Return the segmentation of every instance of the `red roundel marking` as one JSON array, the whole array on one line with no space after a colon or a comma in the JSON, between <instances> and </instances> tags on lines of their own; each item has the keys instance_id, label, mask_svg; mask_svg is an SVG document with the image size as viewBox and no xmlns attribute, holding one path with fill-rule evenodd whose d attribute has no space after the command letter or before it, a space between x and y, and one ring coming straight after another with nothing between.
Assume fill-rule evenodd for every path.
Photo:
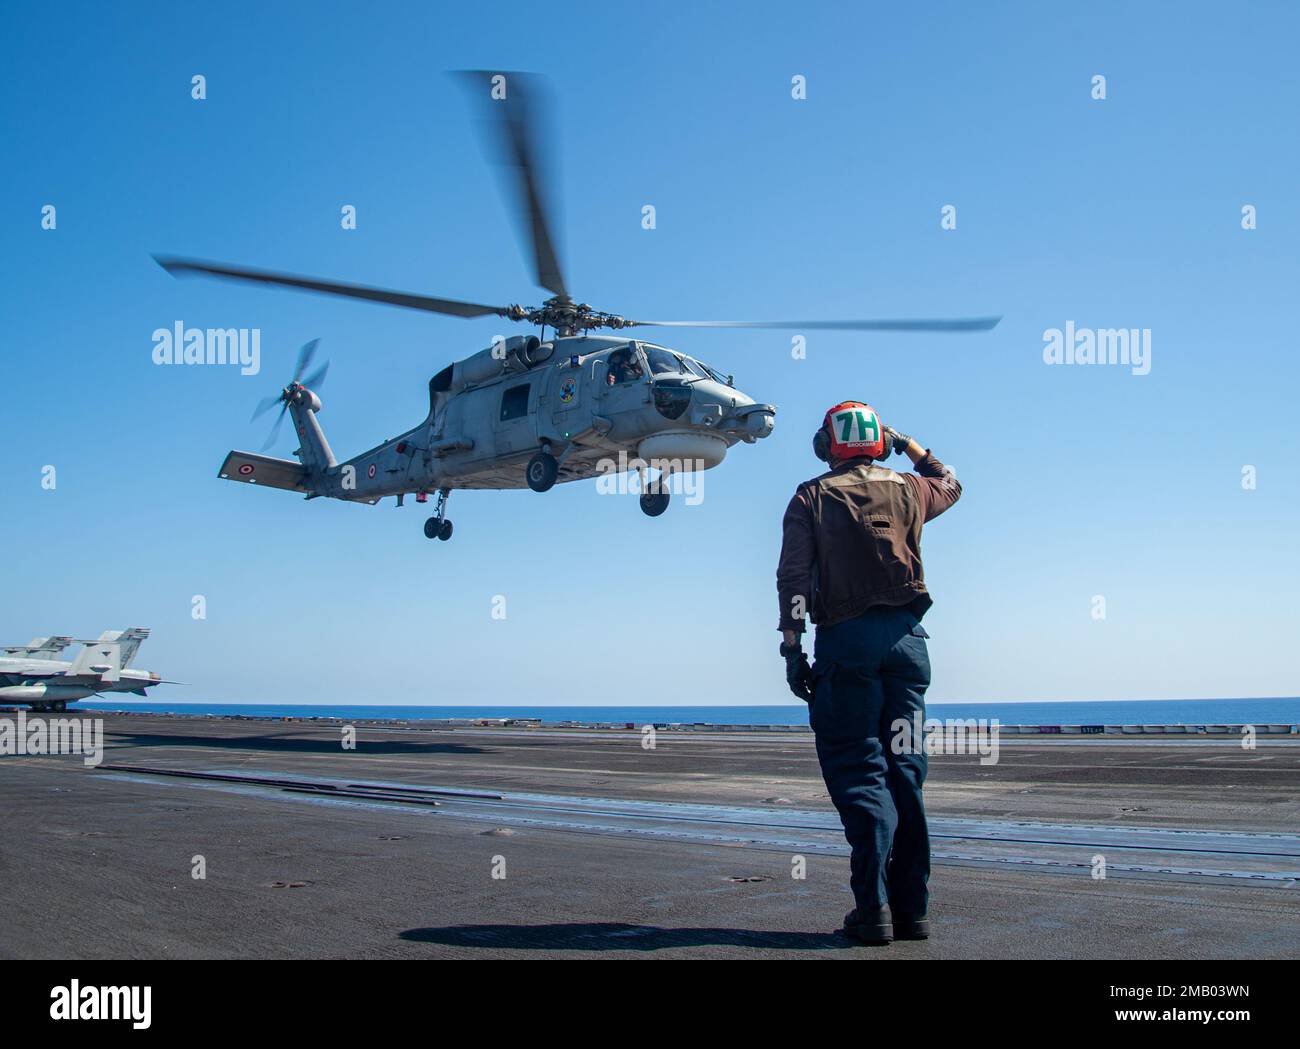
<instances>
[{"instance_id":1,"label":"red roundel marking","mask_svg":"<svg viewBox=\"0 0 1300 1049\"><path fill-rule=\"evenodd\" d=\"M246 476L251 475L255 469L254 465L249 463L244 463L239 466L238 469L239 474Z\"/></svg>"},{"instance_id":2,"label":"red roundel marking","mask_svg":"<svg viewBox=\"0 0 1300 1049\"><path fill-rule=\"evenodd\" d=\"M368 478L373 479L376 475L376 465L372 463L368 468L367 472Z\"/></svg>"}]
</instances>

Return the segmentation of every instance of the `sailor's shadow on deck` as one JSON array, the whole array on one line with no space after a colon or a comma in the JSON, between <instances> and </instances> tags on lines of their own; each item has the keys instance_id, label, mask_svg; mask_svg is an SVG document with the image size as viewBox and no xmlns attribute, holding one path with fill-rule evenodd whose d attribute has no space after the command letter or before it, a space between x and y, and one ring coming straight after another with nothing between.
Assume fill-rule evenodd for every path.
<instances>
[{"instance_id":1,"label":"sailor's shadow on deck","mask_svg":"<svg viewBox=\"0 0 1300 1049\"><path fill-rule=\"evenodd\" d=\"M400 938L410 941L461 947L532 950L620 951L651 951L674 948L717 946L780 950L826 950L851 949L857 945L839 934L751 930L731 928L668 928L620 923L593 922L528 925L466 925L413 929L402 932Z\"/></svg>"}]
</instances>

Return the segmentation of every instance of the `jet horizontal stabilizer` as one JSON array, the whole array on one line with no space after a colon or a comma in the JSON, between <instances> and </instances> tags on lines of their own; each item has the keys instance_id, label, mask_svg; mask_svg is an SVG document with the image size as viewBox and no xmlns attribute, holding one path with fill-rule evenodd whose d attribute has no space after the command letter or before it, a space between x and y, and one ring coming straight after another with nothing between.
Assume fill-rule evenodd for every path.
<instances>
[{"instance_id":1,"label":"jet horizontal stabilizer","mask_svg":"<svg viewBox=\"0 0 1300 1049\"><path fill-rule=\"evenodd\" d=\"M45 661L56 661L64 649L74 643L74 639L68 636L36 637L27 645L17 645L0 648L0 656Z\"/></svg>"}]
</instances>

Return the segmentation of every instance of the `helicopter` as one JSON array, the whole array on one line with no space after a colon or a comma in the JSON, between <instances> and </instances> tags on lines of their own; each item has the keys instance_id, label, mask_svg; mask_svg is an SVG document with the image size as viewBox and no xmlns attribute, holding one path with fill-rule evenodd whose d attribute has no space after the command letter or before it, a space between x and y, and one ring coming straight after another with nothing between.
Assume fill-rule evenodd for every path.
<instances>
[{"instance_id":1,"label":"helicopter","mask_svg":"<svg viewBox=\"0 0 1300 1049\"><path fill-rule=\"evenodd\" d=\"M556 250L539 135L545 87L533 74L472 71L459 74L489 118L489 141L499 148L524 245L538 286L551 293L539 306L479 304L191 258L153 256L172 276L204 276L346 297L461 318L492 316L537 327L541 334L507 336L436 373L429 382L429 413L418 425L345 461L337 462L317 418L323 406L317 392L329 364L307 373L317 351L316 339L302 347L290 382L258 406L253 418L281 405L263 452L271 447L287 412L298 435L297 462L244 451L230 451L217 473L223 479L370 505L394 495L400 507L408 494L423 504L436 492L435 512L424 522L425 537L448 541L454 529L446 508L453 489L530 489L536 492L610 471L612 464L640 473L640 509L651 518L667 509L672 473L716 467L736 443L754 444L773 432L776 408L738 390L733 377L673 348L617 333L643 328L730 328L920 332L972 332L993 329L1001 317L926 320L700 321L641 320L596 310L572 297Z\"/></svg>"}]
</instances>

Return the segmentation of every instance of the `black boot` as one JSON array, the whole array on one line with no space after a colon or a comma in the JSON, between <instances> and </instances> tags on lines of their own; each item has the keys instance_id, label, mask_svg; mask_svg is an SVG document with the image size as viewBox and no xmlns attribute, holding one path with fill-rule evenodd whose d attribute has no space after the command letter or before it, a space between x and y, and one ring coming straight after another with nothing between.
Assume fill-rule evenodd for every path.
<instances>
[{"instance_id":1,"label":"black boot","mask_svg":"<svg viewBox=\"0 0 1300 1049\"><path fill-rule=\"evenodd\" d=\"M888 908L883 907L876 911L867 913L864 917L856 908L844 917L844 925L841 931L846 936L866 944L888 944L894 940L894 932Z\"/></svg>"},{"instance_id":2,"label":"black boot","mask_svg":"<svg viewBox=\"0 0 1300 1049\"><path fill-rule=\"evenodd\" d=\"M901 940L924 940L929 938L929 920L926 914L900 914L894 916L894 937Z\"/></svg>"}]
</instances>

